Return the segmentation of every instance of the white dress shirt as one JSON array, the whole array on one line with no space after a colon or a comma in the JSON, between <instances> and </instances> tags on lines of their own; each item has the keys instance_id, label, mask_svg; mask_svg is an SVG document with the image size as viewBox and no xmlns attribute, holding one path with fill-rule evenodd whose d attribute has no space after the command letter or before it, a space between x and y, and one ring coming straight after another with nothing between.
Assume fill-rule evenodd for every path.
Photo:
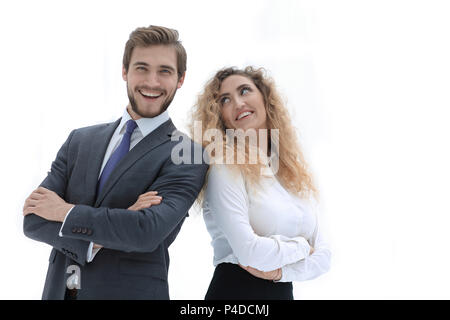
<instances>
[{"instance_id":1,"label":"white dress shirt","mask_svg":"<svg viewBox=\"0 0 450 320\"><path fill-rule=\"evenodd\" d=\"M261 179L261 188L247 185L241 173L233 171L225 165L212 165L209 173L203 206L204 219L207 229L211 236L214 253L213 266L226 262L252 267L262 271L270 271L281 268L282 274L281 282L299 281L312 279L328 271L330 263L330 251L320 232L315 201L302 199L286 190L269 169ZM313 254L309 255L311 247L315 248Z\"/></svg>"},{"instance_id":2,"label":"white dress shirt","mask_svg":"<svg viewBox=\"0 0 450 320\"><path fill-rule=\"evenodd\" d=\"M134 147L145 137L169 119L168 110L153 118L141 118L136 121L137 127L133 132L130 139L130 150ZM100 178L102 172L107 162L112 154L120 144L121 141L126 130L126 122L131 119L132 119L126 108L120 122L111 138L105 154L104 158L98 178ZM93 249L93 242L91 242L87 254L87 262L91 262L100 249ZM62 230L65 222L65 219L60 229ZM70 209L65 218L69 215L72 209ZM58 234L62 237L62 231Z\"/></svg>"}]
</instances>

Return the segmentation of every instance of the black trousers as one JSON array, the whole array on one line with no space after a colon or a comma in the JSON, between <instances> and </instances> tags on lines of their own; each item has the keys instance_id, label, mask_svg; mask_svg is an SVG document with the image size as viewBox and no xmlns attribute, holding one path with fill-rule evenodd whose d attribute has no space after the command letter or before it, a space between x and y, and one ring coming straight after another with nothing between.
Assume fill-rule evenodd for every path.
<instances>
[{"instance_id":1,"label":"black trousers","mask_svg":"<svg viewBox=\"0 0 450 320\"><path fill-rule=\"evenodd\" d=\"M221 263L216 268L204 300L293 300L293 289L292 282L275 282L258 278L252 275L248 272L235 264L227 263Z\"/></svg>"}]
</instances>

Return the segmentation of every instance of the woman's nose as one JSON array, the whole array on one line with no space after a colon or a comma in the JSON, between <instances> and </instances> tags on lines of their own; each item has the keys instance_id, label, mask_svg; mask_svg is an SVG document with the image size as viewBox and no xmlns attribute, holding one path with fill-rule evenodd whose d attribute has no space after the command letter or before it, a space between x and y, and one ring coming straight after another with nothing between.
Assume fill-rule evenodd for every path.
<instances>
[{"instance_id":1,"label":"woman's nose","mask_svg":"<svg viewBox=\"0 0 450 320\"><path fill-rule=\"evenodd\" d=\"M236 97L235 100L235 108L239 110L240 109L241 109L246 105L245 103L245 99L242 97Z\"/></svg>"}]
</instances>

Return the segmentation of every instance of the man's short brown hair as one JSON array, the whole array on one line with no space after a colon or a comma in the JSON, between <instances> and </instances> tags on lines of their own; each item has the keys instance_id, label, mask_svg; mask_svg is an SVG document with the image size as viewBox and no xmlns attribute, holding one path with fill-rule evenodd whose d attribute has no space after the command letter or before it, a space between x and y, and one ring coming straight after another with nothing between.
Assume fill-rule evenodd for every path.
<instances>
[{"instance_id":1,"label":"man's short brown hair","mask_svg":"<svg viewBox=\"0 0 450 320\"><path fill-rule=\"evenodd\" d=\"M125 47L123 59L123 65L127 73L133 50L136 47L147 47L153 45L167 45L175 47L177 58L177 67L178 79L186 72L186 63L187 57L185 49L178 39L179 35L177 30L159 26L151 26L138 28L131 33Z\"/></svg>"}]
</instances>

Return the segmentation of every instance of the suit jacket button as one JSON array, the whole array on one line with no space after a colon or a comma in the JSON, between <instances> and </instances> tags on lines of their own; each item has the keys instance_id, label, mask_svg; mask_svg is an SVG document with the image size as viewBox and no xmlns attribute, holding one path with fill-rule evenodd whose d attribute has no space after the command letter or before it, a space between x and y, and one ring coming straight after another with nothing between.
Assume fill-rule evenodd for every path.
<instances>
[{"instance_id":1,"label":"suit jacket button","mask_svg":"<svg viewBox=\"0 0 450 320\"><path fill-rule=\"evenodd\" d=\"M77 230L77 233L81 233L82 230L80 226Z\"/></svg>"},{"instance_id":2,"label":"suit jacket button","mask_svg":"<svg viewBox=\"0 0 450 320\"><path fill-rule=\"evenodd\" d=\"M94 233L93 232L92 229L88 229L87 231L87 235L90 236Z\"/></svg>"},{"instance_id":3,"label":"suit jacket button","mask_svg":"<svg viewBox=\"0 0 450 320\"><path fill-rule=\"evenodd\" d=\"M72 230L73 233L76 233L77 232L77 228L75 227L73 227Z\"/></svg>"},{"instance_id":4,"label":"suit jacket button","mask_svg":"<svg viewBox=\"0 0 450 320\"><path fill-rule=\"evenodd\" d=\"M81 230L82 234L86 234L87 232L87 228L82 228L82 232Z\"/></svg>"}]
</instances>

